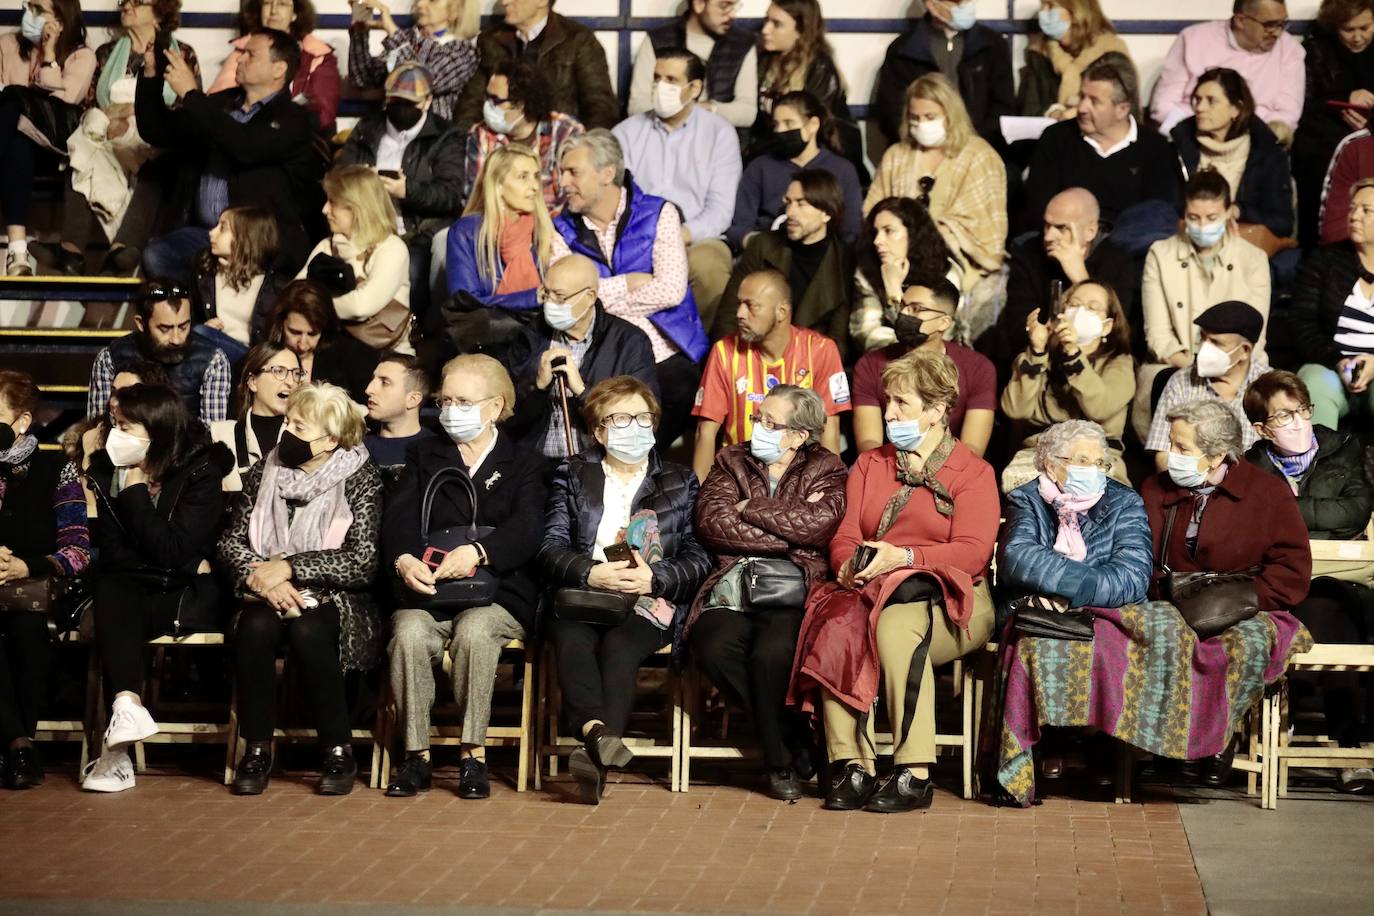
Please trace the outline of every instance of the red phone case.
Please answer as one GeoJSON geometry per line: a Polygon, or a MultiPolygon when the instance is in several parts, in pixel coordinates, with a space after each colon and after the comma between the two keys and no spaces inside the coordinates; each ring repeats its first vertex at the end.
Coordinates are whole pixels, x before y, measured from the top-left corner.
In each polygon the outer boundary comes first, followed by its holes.
{"type": "Polygon", "coordinates": [[[426,548],[422,558],[422,562],[431,569],[437,570],[442,563],[443,559],[448,555],[448,551],[432,546],[426,548]]]}

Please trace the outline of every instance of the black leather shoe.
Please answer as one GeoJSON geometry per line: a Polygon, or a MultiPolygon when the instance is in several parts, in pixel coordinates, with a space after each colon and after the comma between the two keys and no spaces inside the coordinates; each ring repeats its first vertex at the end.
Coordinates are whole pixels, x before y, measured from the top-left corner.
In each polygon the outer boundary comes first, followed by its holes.
{"type": "Polygon", "coordinates": [[[130,277],[136,275],[141,266],[141,249],[129,246],[125,246],[109,252],[103,263],[101,272],[102,276],[123,277],[130,277]]]}
{"type": "Polygon", "coordinates": [[[242,796],[261,795],[268,784],[273,762],[269,744],[265,743],[260,744],[250,743],[247,748],[237,767],[231,789],[232,794],[242,796]]]}
{"type": "Polygon", "coordinates": [[[1233,736],[1224,752],[1201,760],[1199,769],[1201,781],[1209,787],[1223,787],[1228,783],[1232,774],[1234,757],[1236,750],[1236,740],[1233,736]]]}
{"type": "Polygon", "coordinates": [[[592,754],[585,748],[577,748],[571,754],[569,760],[569,769],[577,781],[582,802],[586,804],[598,805],[604,793],[605,783],[605,768],[593,758],[592,754]]]}
{"type": "Polygon", "coordinates": [[[878,813],[901,813],[930,807],[933,800],[933,782],[929,779],[922,779],[914,776],[908,767],[898,766],[870,798],[865,806],[866,811],[878,813]]]}
{"type": "Polygon", "coordinates": [[[432,782],[432,770],[430,762],[421,756],[411,756],[406,758],[390,780],[385,792],[387,797],[414,797],[418,792],[430,790],[432,782]]]}
{"type": "Polygon", "coordinates": [[[823,805],[824,809],[846,811],[857,810],[863,807],[872,795],[877,785],[876,777],[867,773],[860,764],[851,763],[834,776],[823,805]]]}
{"type": "Polygon", "coordinates": [[[770,797],[778,800],[789,801],[799,799],[803,796],[801,781],[797,772],[790,768],[769,769],[767,780],[767,793],[770,797]]]}
{"type": "Polygon", "coordinates": [[[587,734],[583,743],[590,749],[601,766],[620,768],[627,766],[633,759],[633,754],[618,736],[611,735],[603,725],[596,725],[587,734]]]}
{"type": "Polygon", "coordinates": [[[29,249],[39,263],[59,275],[76,277],[84,274],[85,260],[83,255],[71,252],[59,244],[51,243],[34,242],[29,244],[29,249]]]}
{"type": "Polygon", "coordinates": [[[317,794],[334,796],[347,795],[353,790],[357,774],[357,765],[350,745],[339,745],[328,749],[325,754],[317,794]]]}
{"type": "Polygon", "coordinates": [[[43,785],[44,773],[39,755],[36,747],[29,746],[9,750],[5,753],[3,767],[3,784],[6,789],[17,790],[33,788],[43,785]]]}
{"type": "Polygon", "coordinates": [[[460,777],[458,792],[459,797],[465,799],[484,799],[490,797],[491,792],[488,769],[484,761],[473,757],[465,757],[460,759],[459,767],[460,777]]]}

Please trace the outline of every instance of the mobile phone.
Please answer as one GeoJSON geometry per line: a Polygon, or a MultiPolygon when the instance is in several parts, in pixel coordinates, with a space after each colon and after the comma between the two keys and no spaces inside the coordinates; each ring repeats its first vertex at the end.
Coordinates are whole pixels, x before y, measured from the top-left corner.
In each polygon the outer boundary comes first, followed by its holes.
{"type": "Polygon", "coordinates": [[[395,180],[400,178],[400,172],[396,170],[379,170],[378,173],[380,176],[395,180]]]}
{"type": "Polygon", "coordinates": [[[1328,100],[1326,103],[1328,107],[1339,110],[1353,110],[1359,112],[1371,112],[1369,107],[1357,105],[1348,101],[1334,100],[1328,100]]]}
{"type": "Polygon", "coordinates": [[[876,548],[861,544],[856,548],[851,565],[851,574],[855,574],[866,568],[872,563],[876,556],[876,548]]]}
{"type": "Polygon", "coordinates": [[[421,559],[424,564],[433,570],[438,570],[438,569],[449,552],[440,548],[431,546],[426,548],[421,559]]]}
{"type": "Polygon", "coordinates": [[[1340,371],[1347,384],[1352,384],[1358,365],[1354,361],[1343,366],[1340,371]]]}
{"type": "Polygon", "coordinates": [[[1062,280],[1054,279],[1050,281],[1050,295],[1048,305],[1040,307],[1038,319],[1041,324],[1050,324],[1055,316],[1059,315],[1062,309],[1063,285],[1062,280]]]}
{"type": "Polygon", "coordinates": [[[372,10],[366,3],[356,2],[350,2],[353,23],[369,23],[372,17],[372,10]]]}
{"type": "Polygon", "coordinates": [[[605,555],[608,562],[628,562],[631,568],[636,568],[638,564],[635,558],[631,546],[624,542],[620,542],[609,546],[605,548],[605,555]]]}
{"type": "Polygon", "coordinates": [[[168,64],[166,53],[171,47],[172,36],[170,31],[160,29],[155,32],[153,44],[155,67],[158,76],[164,75],[168,64]]]}

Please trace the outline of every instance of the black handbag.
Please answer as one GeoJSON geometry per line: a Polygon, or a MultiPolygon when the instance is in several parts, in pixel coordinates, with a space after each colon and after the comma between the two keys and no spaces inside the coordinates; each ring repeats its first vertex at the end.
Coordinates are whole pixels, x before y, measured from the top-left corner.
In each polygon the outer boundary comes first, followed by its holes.
{"type": "MultiPolygon", "coordinates": [[[[446,553],[465,545],[474,544],[494,533],[495,527],[477,525],[477,496],[476,489],[467,473],[458,468],[443,468],[429,480],[423,496],[420,523],[428,554],[431,550],[446,553]],[[429,527],[433,500],[440,489],[447,483],[457,483],[468,495],[472,508],[472,520],[469,524],[434,530],[429,527]]],[[[484,566],[478,566],[472,575],[464,579],[444,580],[435,583],[436,595],[419,597],[402,583],[398,582],[398,595],[410,606],[449,611],[456,611],[492,604],[499,585],[499,579],[492,570],[484,566]]]]}
{"type": "Polygon", "coordinates": [[[199,573],[188,576],[166,568],[147,566],[139,566],[112,571],[106,574],[135,582],[150,593],[162,595],[178,593],[178,605],[173,620],[172,635],[181,636],[193,633],[223,632],[223,620],[220,591],[218,581],[213,573],[199,573]]]}
{"type": "Polygon", "coordinates": [[[741,610],[745,612],[779,609],[799,610],[804,608],[808,591],[804,573],[796,564],[785,558],[748,557],[742,560],[741,610]]]}
{"type": "Polygon", "coordinates": [[[1163,574],[1158,590],[1161,597],[1172,604],[1200,638],[1207,639],[1255,616],[1260,610],[1253,580],[1262,571],[1258,565],[1242,571],[1227,573],[1203,572],[1173,572],[1163,558],[1170,545],[1178,508],[1176,503],[1168,509],[1160,551],[1159,568],[1163,574]]]}
{"type": "Polygon", "coordinates": [[[357,284],[356,274],[351,264],[336,256],[327,252],[321,252],[313,257],[308,264],[306,274],[308,279],[320,283],[334,296],[342,296],[355,291],[357,284]]]}
{"type": "Polygon", "coordinates": [[[1038,600],[1039,596],[1031,596],[1014,600],[1011,605],[1014,615],[1014,631],[1021,636],[1077,641],[1092,641],[1094,634],[1093,615],[1083,608],[1059,610],[1053,606],[1048,607],[1038,600]]]}
{"type": "Polygon", "coordinates": [[[554,611],[559,620],[611,627],[625,622],[633,612],[638,596],[604,589],[576,587],[567,587],[556,590],[554,597],[554,611]]]}
{"type": "Polygon", "coordinates": [[[13,99],[17,101],[21,116],[27,119],[36,131],[43,136],[50,146],[65,158],[69,138],[79,125],[82,113],[81,109],[60,99],[45,90],[23,85],[11,85],[3,88],[3,94],[6,100],[13,99]]]}
{"type": "Polygon", "coordinates": [[[57,603],[63,590],[63,580],[55,576],[43,576],[18,579],[0,585],[0,612],[48,613],[57,603]]]}

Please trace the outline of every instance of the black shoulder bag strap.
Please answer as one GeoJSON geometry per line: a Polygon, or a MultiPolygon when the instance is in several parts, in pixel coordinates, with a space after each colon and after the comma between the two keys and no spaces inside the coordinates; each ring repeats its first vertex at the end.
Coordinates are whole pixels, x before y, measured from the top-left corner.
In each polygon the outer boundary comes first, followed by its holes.
{"type": "Polygon", "coordinates": [[[1167,509],[1165,522],[1160,547],[1156,555],[1156,565],[1166,577],[1173,573],[1167,562],[1167,556],[1170,546],[1178,509],[1178,503],[1174,503],[1167,509]]]}
{"type": "Polygon", "coordinates": [[[452,480],[458,482],[470,500],[472,508],[472,515],[468,526],[470,538],[475,541],[478,535],[476,489],[467,473],[458,468],[447,467],[439,470],[431,477],[424,491],[422,502],[420,524],[422,540],[428,542],[431,532],[430,521],[433,500],[442,486],[452,480]]]}
{"type": "MultiPolygon", "coordinates": [[[[903,706],[903,714],[899,729],[894,721],[893,752],[904,743],[909,734],[919,699],[921,685],[932,639],[937,601],[938,587],[928,598],[923,600],[927,617],[927,626],[924,634],[913,651],[908,674],[903,706]]],[[[868,721],[872,713],[872,708],[861,715],[858,722],[859,748],[868,741],[868,721]]],[[[875,758],[877,748],[872,748],[875,758]]]]}

